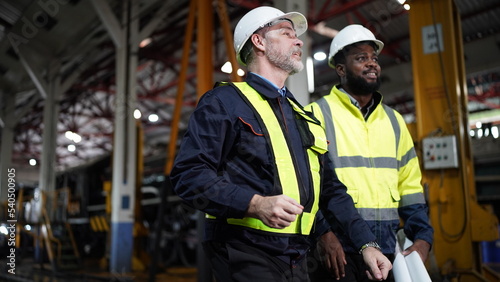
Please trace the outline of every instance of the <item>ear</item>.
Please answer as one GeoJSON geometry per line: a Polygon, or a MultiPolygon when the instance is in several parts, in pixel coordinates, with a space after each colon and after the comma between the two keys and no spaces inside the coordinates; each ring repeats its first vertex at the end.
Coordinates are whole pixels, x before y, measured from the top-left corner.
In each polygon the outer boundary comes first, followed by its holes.
{"type": "Polygon", "coordinates": [[[263,39],[264,39],[261,35],[257,34],[252,34],[250,38],[255,48],[256,48],[261,51],[265,51],[265,44],[263,39]]]}
{"type": "Polygon", "coordinates": [[[335,69],[339,77],[344,77],[346,73],[345,70],[345,65],[343,64],[336,64],[335,69]]]}

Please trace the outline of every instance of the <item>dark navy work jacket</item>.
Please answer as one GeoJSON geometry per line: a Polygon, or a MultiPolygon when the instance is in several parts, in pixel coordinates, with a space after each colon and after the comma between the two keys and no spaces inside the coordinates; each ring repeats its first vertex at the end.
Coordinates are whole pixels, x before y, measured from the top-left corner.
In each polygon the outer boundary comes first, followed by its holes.
{"type": "MultiPolygon", "coordinates": [[[[255,112],[245,102],[233,87],[225,85],[214,88],[203,95],[190,118],[187,131],[183,138],[170,176],[175,192],[191,206],[218,218],[218,220],[206,220],[205,240],[213,240],[225,242],[232,241],[248,244],[260,248],[289,262],[291,258],[298,260],[304,258],[309,246],[306,236],[300,235],[284,235],[264,233],[249,228],[228,225],[223,218],[243,218],[254,193],[264,196],[279,195],[282,191],[277,191],[274,184],[276,176],[271,150],[262,134],[262,128],[255,116],[255,112]]],[[[278,119],[284,126],[292,156],[298,165],[298,174],[289,177],[298,177],[299,184],[304,189],[301,193],[301,205],[312,202],[312,186],[306,153],[296,122],[296,117],[290,104],[278,91],[275,87],[255,74],[249,73],[245,81],[258,92],[268,99],[278,119]]],[[[329,210],[325,217],[335,221],[334,213],[342,213],[341,225],[348,227],[347,233],[356,225],[358,230],[365,230],[369,232],[353,232],[353,241],[365,243],[374,239],[372,234],[354,209],[354,205],[344,186],[332,172],[332,164],[328,158],[326,172],[330,175],[323,177],[323,190],[326,201],[321,201],[319,205],[329,210]]],[[[294,99],[292,94],[287,90],[286,97],[294,99]]]]}

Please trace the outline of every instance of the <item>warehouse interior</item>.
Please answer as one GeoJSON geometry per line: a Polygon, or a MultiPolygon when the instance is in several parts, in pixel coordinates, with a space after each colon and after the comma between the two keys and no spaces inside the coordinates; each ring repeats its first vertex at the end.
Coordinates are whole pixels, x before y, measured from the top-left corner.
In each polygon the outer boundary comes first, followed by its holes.
{"type": "Polygon", "coordinates": [[[464,0],[211,0],[0,0],[0,201],[2,205],[0,233],[0,280],[19,281],[211,281],[208,267],[198,248],[202,235],[201,214],[187,207],[170,189],[167,180],[178,145],[199,97],[218,81],[239,81],[244,79],[246,68],[237,65],[232,44],[232,32],[238,20],[251,9],[264,5],[305,14],[310,28],[302,37],[304,70],[289,79],[287,86],[304,105],[329,93],[338,79],[324,58],[337,31],[349,24],[358,23],[368,28],[386,45],[379,57],[382,70],[382,92],[384,101],[403,115],[412,134],[422,167],[423,183],[432,223],[436,231],[432,257],[425,264],[434,281],[500,281],[500,248],[498,219],[500,212],[500,2],[493,0],[468,1],[464,0]],[[450,151],[432,151],[427,144],[437,140],[451,142],[450,151]],[[436,163],[429,156],[438,153],[450,154],[452,162],[436,163]],[[13,235],[15,239],[15,274],[9,273],[9,265],[13,235]],[[119,233],[113,223],[126,220],[131,228],[119,233]]]}

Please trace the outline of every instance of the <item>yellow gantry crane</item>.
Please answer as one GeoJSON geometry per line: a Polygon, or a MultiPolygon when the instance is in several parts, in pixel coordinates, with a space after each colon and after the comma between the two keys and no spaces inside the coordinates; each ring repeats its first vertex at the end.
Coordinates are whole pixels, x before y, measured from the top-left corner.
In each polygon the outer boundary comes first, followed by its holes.
{"type": "Polygon", "coordinates": [[[460,16],[452,0],[416,0],[411,2],[409,17],[416,114],[417,145],[422,149],[423,183],[427,190],[431,224],[435,230],[433,251],[435,262],[440,273],[451,281],[500,281],[498,274],[482,264],[480,247],[480,241],[490,241],[498,238],[498,221],[495,215],[488,211],[477,203],[473,161],[470,142],[468,121],[467,94],[460,16]]]}

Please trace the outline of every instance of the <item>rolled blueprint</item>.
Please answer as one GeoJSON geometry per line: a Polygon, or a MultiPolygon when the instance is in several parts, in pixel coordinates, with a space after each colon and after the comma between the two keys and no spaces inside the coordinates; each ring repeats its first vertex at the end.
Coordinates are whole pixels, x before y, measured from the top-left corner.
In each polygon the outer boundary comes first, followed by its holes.
{"type": "Polygon", "coordinates": [[[399,251],[396,255],[393,265],[393,271],[394,277],[396,282],[412,282],[412,280],[404,257],[399,251]]]}
{"type": "MultiPolygon", "coordinates": [[[[412,278],[409,280],[403,280],[408,278],[403,275],[400,281],[396,276],[396,272],[394,272],[395,278],[397,282],[404,282],[408,281],[417,282],[432,282],[432,281],[418,252],[415,251],[404,257],[405,264],[407,268],[409,275],[412,278]]],[[[403,248],[406,249],[414,243],[406,237],[403,248]]],[[[398,252],[396,258],[397,260],[398,255],[402,257],[402,254],[398,252]]],[[[402,274],[405,270],[397,270],[402,274]]],[[[396,260],[393,266],[395,269],[396,260]]],[[[402,264],[400,261],[398,264],[402,264]]],[[[397,267],[401,269],[403,267],[397,267]]]]}
{"type": "Polygon", "coordinates": [[[431,279],[420,256],[418,252],[414,251],[405,257],[406,264],[408,268],[412,281],[419,282],[431,282],[431,279]]]}

